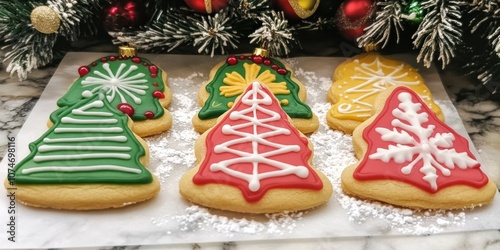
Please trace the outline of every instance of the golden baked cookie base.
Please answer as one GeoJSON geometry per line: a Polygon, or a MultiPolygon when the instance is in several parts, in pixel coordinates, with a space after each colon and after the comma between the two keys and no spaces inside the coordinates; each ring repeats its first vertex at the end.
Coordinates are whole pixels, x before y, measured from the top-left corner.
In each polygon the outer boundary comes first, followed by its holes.
{"type": "MultiPolygon", "coordinates": [[[[74,210],[93,210],[113,208],[117,208],[148,200],[154,197],[160,191],[160,183],[153,174],[153,182],[146,184],[128,185],[106,184],[71,184],[27,185],[16,184],[16,200],[23,204],[35,207],[74,210]]],[[[4,183],[6,189],[10,187],[7,179],[4,183]]]]}
{"type": "Polygon", "coordinates": [[[353,179],[353,174],[358,164],[354,164],[347,167],[342,173],[341,177],[343,190],[346,194],[364,199],[376,200],[399,206],[420,209],[454,209],[471,208],[476,206],[487,205],[493,200],[496,190],[496,185],[490,180],[487,185],[479,189],[463,185],[458,185],[445,188],[436,193],[432,194],[406,183],[394,180],[380,180],[360,181],[353,179]]]}

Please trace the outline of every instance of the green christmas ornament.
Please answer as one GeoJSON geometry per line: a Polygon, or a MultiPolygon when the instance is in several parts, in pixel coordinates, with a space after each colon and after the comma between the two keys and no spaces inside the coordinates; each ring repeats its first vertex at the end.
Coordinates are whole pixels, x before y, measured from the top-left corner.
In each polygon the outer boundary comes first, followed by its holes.
{"type": "Polygon", "coordinates": [[[407,4],[403,10],[403,13],[401,17],[413,23],[417,24],[421,23],[425,15],[425,12],[421,5],[421,0],[412,0],[407,4]]]}

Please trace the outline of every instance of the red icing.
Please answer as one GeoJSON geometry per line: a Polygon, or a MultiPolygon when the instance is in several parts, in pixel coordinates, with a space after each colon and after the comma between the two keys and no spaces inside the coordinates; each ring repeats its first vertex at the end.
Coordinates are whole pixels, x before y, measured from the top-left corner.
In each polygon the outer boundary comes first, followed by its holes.
{"type": "Polygon", "coordinates": [[[89,73],[90,72],[90,68],[87,66],[81,66],[78,70],[78,72],[80,76],[81,77],[82,77],[89,73]]]}
{"type": "Polygon", "coordinates": [[[158,87],[160,85],[156,82],[155,81],[152,85],[156,87],[158,87]]]}
{"type": "Polygon", "coordinates": [[[154,113],[150,111],[147,111],[143,114],[147,117],[146,118],[150,119],[154,118],[154,113]]]}
{"type": "Polygon", "coordinates": [[[120,56],[119,55],[118,60],[123,60],[126,59],[122,56],[120,56]]]}
{"type": "Polygon", "coordinates": [[[94,61],[91,65],[95,67],[96,65],[97,67],[97,63],[95,62],[94,61]]]}
{"type": "Polygon", "coordinates": [[[248,61],[249,60],[253,60],[253,56],[247,56],[248,61]]]}
{"type": "Polygon", "coordinates": [[[247,57],[244,55],[240,55],[239,58],[241,60],[243,60],[247,57]]]}
{"type": "Polygon", "coordinates": [[[104,58],[104,57],[99,60],[104,63],[105,62],[107,62],[107,58],[104,58]]]}
{"type": "Polygon", "coordinates": [[[228,65],[233,66],[231,65],[236,65],[238,63],[238,59],[234,56],[229,56],[226,61],[228,65]]]}
{"type": "Polygon", "coordinates": [[[271,65],[271,60],[267,59],[266,58],[263,62],[263,64],[267,66],[271,65]]]}
{"type": "MultiPolygon", "coordinates": [[[[204,159],[198,171],[193,178],[193,182],[198,185],[212,183],[230,185],[234,186],[240,189],[245,199],[249,202],[257,202],[265,195],[268,190],[275,188],[295,188],[315,190],[320,190],[324,187],[321,180],[308,163],[312,153],[308,146],[307,138],[301,137],[300,133],[288,121],[287,116],[281,108],[279,102],[267,88],[263,87],[263,91],[273,99],[271,105],[260,104],[260,106],[267,110],[271,110],[279,114],[282,119],[265,122],[265,124],[287,129],[292,132],[288,135],[281,134],[264,138],[273,143],[287,145],[297,145],[300,149],[296,152],[282,153],[267,158],[295,166],[304,166],[310,171],[304,179],[293,174],[260,179],[260,188],[255,191],[251,191],[248,186],[248,182],[239,178],[234,177],[221,171],[214,172],[210,170],[210,165],[226,160],[235,159],[240,156],[229,152],[215,153],[214,147],[230,140],[242,138],[241,136],[224,134],[222,131],[223,125],[236,125],[248,122],[243,119],[231,120],[228,113],[209,133],[206,139],[206,148],[208,149],[204,159]]],[[[230,165],[228,168],[249,174],[253,168],[252,163],[247,162],[230,165]]],[[[244,142],[228,147],[252,153],[252,142],[244,142]]],[[[259,163],[258,169],[259,173],[275,171],[279,168],[263,163],[259,163]]],[[[249,108],[250,106],[244,103],[240,99],[229,112],[241,111],[249,108]]],[[[278,148],[270,146],[259,143],[259,153],[267,153],[278,148]]],[[[249,127],[236,129],[242,133],[253,133],[253,126],[247,126],[249,127]]],[[[261,134],[271,130],[263,126],[257,126],[256,133],[261,134]]],[[[269,116],[269,115],[257,109],[256,116],[261,119],[269,116]]],[[[253,88],[251,84],[242,95],[243,96],[253,88]]],[[[245,115],[250,118],[250,114],[245,115]]]]}
{"type": "Polygon", "coordinates": [[[126,103],[122,103],[117,106],[118,110],[119,110],[125,114],[129,115],[127,116],[131,116],[133,115],[135,111],[133,107],[130,104],[126,103]]]}
{"type": "Polygon", "coordinates": [[[140,63],[141,61],[142,60],[138,57],[134,57],[130,60],[135,63],[140,63]]]}
{"type": "Polygon", "coordinates": [[[146,61],[145,63],[144,61],[143,66],[148,66],[149,65],[146,61]]]}
{"type": "Polygon", "coordinates": [[[279,68],[278,70],[277,68],[277,73],[283,75],[285,75],[288,71],[287,70],[283,68],[279,68]]]}
{"type": "Polygon", "coordinates": [[[112,61],[116,61],[117,58],[114,56],[110,56],[109,60],[112,61]]]}
{"type": "Polygon", "coordinates": [[[279,68],[279,66],[275,64],[274,64],[270,67],[274,70],[278,70],[279,68]]]}
{"type": "Polygon", "coordinates": [[[154,76],[155,78],[158,73],[158,67],[154,65],[150,65],[149,67],[149,71],[154,79],[154,76]]]}
{"type": "Polygon", "coordinates": [[[263,61],[263,60],[262,56],[254,56],[253,58],[253,62],[257,64],[261,64],[263,61]]]}
{"type": "MultiPolygon", "coordinates": [[[[474,155],[470,152],[468,140],[460,135],[447,125],[438,119],[435,115],[415,92],[405,87],[397,87],[391,94],[387,100],[383,110],[370,125],[365,128],[363,132],[363,138],[368,144],[367,150],[359,165],[354,172],[353,177],[358,180],[383,180],[387,179],[401,181],[415,186],[430,193],[434,193],[444,188],[455,185],[466,185],[477,188],[480,188],[487,184],[488,180],[487,176],[480,170],[480,163],[466,169],[462,169],[455,165],[454,169],[448,169],[452,172],[450,176],[444,176],[440,170],[436,169],[437,179],[437,189],[433,190],[428,182],[422,178],[426,175],[418,170],[423,164],[421,160],[416,164],[408,175],[402,174],[401,169],[406,166],[418,157],[418,153],[413,155],[413,160],[400,163],[396,163],[392,157],[388,163],[378,159],[370,159],[368,156],[378,151],[376,149],[386,149],[391,145],[395,147],[396,143],[392,141],[383,141],[380,134],[374,128],[381,127],[391,130],[395,127],[391,125],[394,118],[393,110],[397,109],[401,102],[398,98],[399,93],[406,92],[412,95],[412,102],[417,102],[421,104],[421,108],[419,113],[426,112],[429,118],[427,122],[420,124],[425,128],[432,124],[435,128],[430,137],[434,137],[438,133],[452,133],[454,137],[453,146],[457,153],[466,153],[470,158],[475,159],[474,155]]],[[[410,131],[406,130],[405,131],[418,141],[418,137],[410,131]]],[[[397,127],[398,132],[403,129],[397,127]]],[[[445,149],[445,147],[440,147],[440,149],[445,149]]],[[[435,156],[432,157],[437,160],[435,156]]]]}
{"type": "Polygon", "coordinates": [[[158,90],[156,90],[152,93],[153,97],[160,99],[166,98],[165,97],[162,91],[158,90]]]}

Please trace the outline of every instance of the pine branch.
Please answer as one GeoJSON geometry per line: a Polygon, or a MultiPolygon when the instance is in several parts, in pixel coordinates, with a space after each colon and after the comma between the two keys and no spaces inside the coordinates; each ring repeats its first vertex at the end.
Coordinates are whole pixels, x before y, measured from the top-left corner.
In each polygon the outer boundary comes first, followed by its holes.
{"type": "Polygon", "coordinates": [[[495,94],[500,89],[500,1],[488,1],[476,0],[472,2],[467,13],[470,18],[468,29],[465,33],[466,51],[470,54],[465,56],[470,58],[464,67],[469,75],[474,75],[483,84],[485,89],[495,94]]]}
{"type": "Polygon", "coordinates": [[[100,19],[95,17],[95,13],[99,13],[101,0],[47,0],[47,5],[56,11],[61,20],[61,26],[58,31],[59,34],[70,41],[77,41],[82,34],[89,35],[95,35],[97,30],[97,23],[100,19]]]}
{"type": "Polygon", "coordinates": [[[500,1],[493,1],[475,0],[471,5],[472,7],[469,13],[474,13],[471,21],[472,33],[478,34],[481,36],[486,36],[492,47],[492,48],[496,53],[497,57],[500,57],[500,1]],[[481,33],[475,32],[480,29],[483,31],[481,33]]]}
{"type": "Polygon", "coordinates": [[[271,4],[271,0],[232,0],[230,3],[232,7],[232,16],[245,20],[250,20],[256,23],[259,16],[269,15],[272,11],[271,4]]]}
{"type": "Polygon", "coordinates": [[[256,30],[251,34],[247,37],[251,38],[250,45],[255,43],[264,48],[269,49],[270,54],[274,56],[280,56],[289,54],[290,50],[289,46],[293,46],[293,43],[298,43],[294,37],[294,33],[295,29],[289,25],[287,20],[285,17],[283,12],[273,12],[268,16],[262,16],[258,18],[262,22],[262,26],[256,30]]]}
{"type": "Polygon", "coordinates": [[[394,30],[396,34],[397,43],[399,43],[400,36],[399,32],[404,30],[404,29],[401,23],[401,12],[402,8],[401,4],[397,1],[386,1],[384,2],[378,2],[379,9],[376,14],[376,18],[372,24],[366,28],[366,32],[361,36],[357,40],[360,47],[364,47],[370,44],[380,45],[382,43],[381,48],[383,48],[387,45],[391,35],[391,31],[394,30]]]}
{"type": "Polygon", "coordinates": [[[434,57],[437,56],[438,60],[442,61],[442,66],[443,70],[445,67],[455,55],[455,50],[462,42],[461,38],[462,32],[461,13],[460,8],[463,4],[463,2],[455,0],[429,0],[422,2],[422,8],[428,12],[423,19],[416,32],[412,37],[414,40],[413,44],[416,48],[420,47],[420,51],[416,61],[423,61],[425,67],[429,67],[434,60],[434,57]]]}
{"type": "MultiPolygon", "coordinates": [[[[53,60],[55,52],[54,46],[59,36],[63,36],[70,41],[76,41],[79,37],[83,29],[81,25],[90,25],[91,20],[97,20],[94,16],[95,12],[91,7],[96,5],[101,0],[78,0],[48,1],[48,6],[55,10],[61,20],[61,25],[57,33],[45,34],[38,32],[31,24],[30,16],[32,11],[35,7],[44,5],[45,1],[30,0],[32,1],[0,1],[0,37],[3,37],[5,45],[2,49],[7,51],[4,61],[8,62],[7,71],[12,75],[17,72],[18,78],[22,80],[26,79],[31,70],[48,64],[53,60]]],[[[89,26],[89,30],[92,30],[92,26],[89,26]]]]}
{"type": "Polygon", "coordinates": [[[215,50],[219,49],[222,54],[226,53],[226,47],[237,48],[238,39],[240,36],[237,31],[233,27],[234,19],[229,18],[227,9],[221,11],[212,16],[193,13],[188,14],[184,11],[171,9],[163,13],[158,19],[142,31],[129,33],[119,32],[110,34],[116,38],[115,43],[128,43],[140,49],[157,51],[161,50],[170,51],[178,47],[187,45],[198,46],[198,53],[215,54],[215,50]]]}
{"type": "Polygon", "coordinates": [[[213,56],[216,49],[220,49],[222,55],[226,53],[225,48],[229,46],[234,49],[237,48],[238,39],[240,36],[236,30],[232,27],[233,21],[228,15],[227,9],[226,9],[212,16],[208,16],[206,19],[203,17],[197,20],[194,19],[190,21],[195,22],[197,30],[193,32],[194,41],[193,42],[193,46],[199,46],[198,53],[205,52],[207,55],[210,51],[210,55],[213,56]]]}

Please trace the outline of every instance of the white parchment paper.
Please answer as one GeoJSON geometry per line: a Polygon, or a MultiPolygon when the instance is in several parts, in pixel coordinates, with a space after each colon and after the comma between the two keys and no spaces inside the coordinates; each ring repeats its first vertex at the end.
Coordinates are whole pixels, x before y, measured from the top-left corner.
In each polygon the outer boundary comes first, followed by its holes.
{"type": "MultiPolygon", "coordinates": [[[[324,115],[330,106],[326,99],[326,93],[330,85],[332,72],[345,58],[320,58],[304,57],[284,60],[295,70],[295,76],[304,83],[308,91],[308,103],[321,121],[320,129],[309,137],[315,148],[314,165],[328,176],[334,185],[335,193],[328,203],[315,209],[303,212],[273,214],[259,216],[230,213],[194,206],[182,199],[178,193],[178,181],[181,175],[195,163],[193,144],[198,135],[191,127],[191,117],[200,109],[196,102],[196,92],[208,75],[211,68],[226,57],[218,57],[175,55],[140,55],[148,58],[166,71],[169,77],[169,85],[173,93],[173,102],[169,109],[174,117],[173,127],[167,133],[147,139],[151,153],[150,168],[161,181],[161,191],[157,197],[150,201],[123,208],[100,211],[62,211],[32,208],[16,203],[16,243],[7,241],[9,198],[5,195],[0,196],[0,247],[5,249],[20,248],[48,248],[164,244],[215,242],[253,240],[319,238],[388,235],[417,235],[463,231],[474,231],[500,228],[500,196],[496,196],[494,202],[490,205],[472,210],[448,211],[414,211],[351,198],[342,193],[339,183],[339,177],[343,167],[355,160],[349,136],[330,129],[326,126],[324,115]]],[[[56,102],[78,76],[77,68],[109,54],[96,53],[69,53],[61,63],[16,139],[17,163],[28,154],[28,144],[42,135],[47,129],[45,122],[56,107],[56,102]]],[[[433,68],[419,70],[446,115],[446,122],[464,136],[468,137],[459,117],[444,89],[437,73],[433,68]]],[[[7,174],[7,156],[0,165],[0,175],[3,179],[7,174]]],[[[414,58],[407,56],[398,56],[402,60],[414,65],[414,58]]]]}

